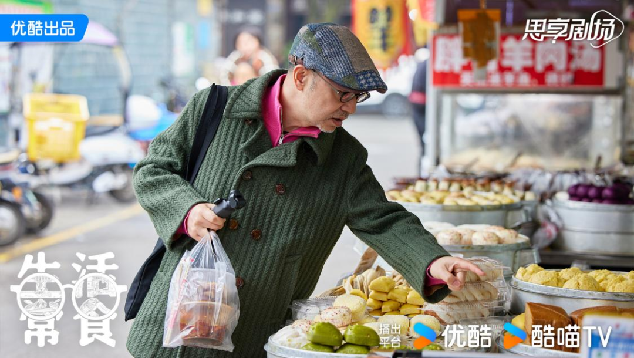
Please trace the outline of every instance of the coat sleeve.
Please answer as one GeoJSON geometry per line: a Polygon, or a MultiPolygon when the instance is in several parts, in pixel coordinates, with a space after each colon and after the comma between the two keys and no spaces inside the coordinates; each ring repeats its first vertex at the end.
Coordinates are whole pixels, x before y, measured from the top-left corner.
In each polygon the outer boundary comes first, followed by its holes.
{"type": "Polygon", "coordinates": [[[133,183],[136,195],[140,204],[148,213],[158,234],[163,240],[168,250],[172,250],[184,243],[184,238],[179,239],[180,235],[176,236],[176,232],[190,209],[195,204],[209,201],[184,179],[190,151],[206,100],[210,89],[205,89],[195,94],[172,125],[156,137],[150,144],[147,156],[136,165],[134,169],[133,183]]]}
{"type": "Polygon", "coordinates": [[[430,295],[425,295],[425,281],[427,277],[426,270],[430,263],[437,258],[449,255],[436,241],[434,237],[425,229],[417,217],[403,208],[400,204],[387,200],[383,189],[375,177],[371,169],[367,164],[367,152],[364,148],[353,165],[349,177],[346,197],[347,209],[347,225],[355,235],[371,247],[395,269],[404,276],[408,283],[420,293],[426,301],[434,303],[440,301],[450,292],[446,285],[430,295]]]}

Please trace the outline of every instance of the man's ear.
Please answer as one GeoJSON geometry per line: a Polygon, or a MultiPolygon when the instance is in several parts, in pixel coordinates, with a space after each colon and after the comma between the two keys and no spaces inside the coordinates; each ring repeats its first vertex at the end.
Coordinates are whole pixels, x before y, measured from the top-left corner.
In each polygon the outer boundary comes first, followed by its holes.
{"type": "Polygon", "coordinates": [[[294,84],[297,90],[302,91],[307,87],[310,75],[310,71],[302,65],[296,65],[293,70],[292,75],[294,84]]]}

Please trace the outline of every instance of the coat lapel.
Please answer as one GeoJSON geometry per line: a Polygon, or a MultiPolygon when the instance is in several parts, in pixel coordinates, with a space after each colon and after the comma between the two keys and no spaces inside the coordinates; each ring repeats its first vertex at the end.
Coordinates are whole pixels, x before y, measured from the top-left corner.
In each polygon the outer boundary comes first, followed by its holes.
{"type": "Polygon", "coordinates": [[[232,92],[228,99],[224,114],[226,119],[253,119],[262,120],[262,101],[265,91],[283,74],[288,71],[280,69],[269,72],[260,77],[250,80],[239,86],[232,92]]]}

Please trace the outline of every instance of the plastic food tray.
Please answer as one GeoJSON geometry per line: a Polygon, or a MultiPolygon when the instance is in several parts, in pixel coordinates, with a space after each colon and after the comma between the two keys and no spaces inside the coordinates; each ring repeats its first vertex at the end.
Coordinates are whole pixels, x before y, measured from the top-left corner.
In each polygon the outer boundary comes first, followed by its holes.
{"type": "Polygon", "coordinates": [[[511,293],[509,288],[503,279],[499,279],[492,282],[466,282],[463,289],[457,292],[453,292],[446,298],[442,302],[447,304],[452,303],[469,302],[488,301],[495,300],[504,302],[511,298],[511,293]],[[489,287],[492,286],[495,291],[494,296],[487,296],[489,287]],[[455,300],[460,300],[456,302],[455,300]],[[468,294],[461,294],[466,293],[468,294]]]}
{"type": "Polygon", "coordinates": [[[487,282],[491,282],[503,279],[505,270],[510,270],[510,268],[505,266],[500,262],[486,257],[473,257],[465,259],[477,266],[483,271],[485,272],[485,276],[478,276],[477,274],[470,272],[467,273],[466,278],[466,282],[476,282],[480,281],[487,282]]]}
{"type": "Polygon", "coordinates": [[[448,303],[427,304],[422,308],[423,314],[433,315],[439,319],[441,324],[445,325],[450,324],[456,324],[465,319],[480,319],[495,316],[504,315],[504,301],[496,300],[489,301],[468,302],[447,304],[448,303]]]}
{"type": "Polygon", "coordinates": [[[293,301],[291,305],[292,317],[293,321],[301,319],[307,319],[312,321],[316,315],[320,314],[324,310],[328,308],[333,306],[336,297],[326,297],[324,298],[312,298],[301,300],[297,300],[293,301]]]}

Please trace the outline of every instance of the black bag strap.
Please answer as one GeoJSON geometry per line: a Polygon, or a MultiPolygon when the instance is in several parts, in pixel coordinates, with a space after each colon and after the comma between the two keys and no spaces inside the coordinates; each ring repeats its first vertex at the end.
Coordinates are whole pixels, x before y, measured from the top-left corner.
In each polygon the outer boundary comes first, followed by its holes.
{"type": "Polygon", "coordinates": [[[202,117],[198,126],[190,153],[189,159],[187,167],[186,180],[193,184],[207,151],[217,132],[223,115],[227,100],[228,95],[228,91],[227,87],[213,84],[206,102],[202,117]]]}
{"type": "MultiPolygon", "coordinates": [[[[228,95],[228,89],[224,86],[218,86],[214,84],[211,87],[200,122],[198,126],[190,153],[185,177],[192,185],[204,158],[211,142],[214,138],[222,118],[228,95]]],[[[135,318],[149,290],[152,281],[159,269],[163,257],[166,250],[162,239],[159,237],[152,252],[142,265],[134,279],[127,294],[124,308],[125,316],[125,321],[135,318]]]]}

